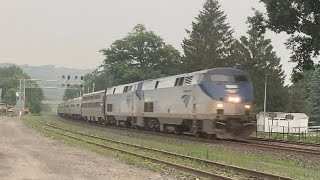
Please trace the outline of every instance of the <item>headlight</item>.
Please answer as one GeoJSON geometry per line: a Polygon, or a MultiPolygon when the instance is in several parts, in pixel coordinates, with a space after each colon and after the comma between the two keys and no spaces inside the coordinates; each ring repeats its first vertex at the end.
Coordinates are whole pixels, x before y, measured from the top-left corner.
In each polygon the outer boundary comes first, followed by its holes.
{"type": "Polygon", "coordinates": [[[223,108],[223,104],[219,103],[218,105],[217,103],[217,108],[222,109],[223,108]]]}
{"type": "Polygon", "coordinates": [[[240,99],[242,98],[234,96],[230,96],[229,98],[228,96],[228,100],[227,98],[228,102],[233,103],[238,103],[242,100],[240,99]]]}
{"type": "Polygon", "coordinates": [[[249,105],[245,105],[245,109],[250,109],[252,107],[249,105]]]}

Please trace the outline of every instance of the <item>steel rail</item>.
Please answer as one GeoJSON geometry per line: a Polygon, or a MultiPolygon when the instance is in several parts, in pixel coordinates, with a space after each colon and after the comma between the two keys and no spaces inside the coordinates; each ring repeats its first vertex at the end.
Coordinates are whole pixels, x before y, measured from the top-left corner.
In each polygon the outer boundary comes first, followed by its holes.
{"type": "MultiPolygon", "coordinates": [[[[118,130],[124,130],[132,132],[149,134],[151,135],[155,135],[164,137],[168,137],[180,139],[186,139],[186,140],[211,144],[216,142],[220,142],[224,143],[226,142],[232,144],[238,144],[246,146],[254,146],[258,148],[265,148],[290,152],[302,154],[307,155],[313,155],[320,156],[320,151],[315,150],[311,149],[302,148],[294,147],[288,147],[281,145],[273,145],[261,143],[246,141],[229,140],[219,139],[207,139],[201,138],[185,135],[179,135],[179,136],[175,134],[162,133],[144,130],[138,130],[130,128],[115,126],[100,126],[103,124],[99,124],[93,123],[89,125],[92,125],[97,127],[108,128],[118,130]]],[[[67,119],[72,121],[77,122],[80,124],[88,124],[83,121],[79,121],[70,119],[67,119]]]]}
{"type": "Polygon", "coordinates": [[[166,161],[151,157],[132,152],[125,150],[105,145],[105,144],[98,143],[93,141],[82,139],[81,138],[66,134],[44,127],[39,127],[41,126],[34,124],[36,123],[32,123],[33,125],[41,128],[48,131],[73,139],[80,141],[86,142],[86,143],[101,147],[107,149],[120,152],[123,153],[147,160],[151,161],[155,163],[162,164],[173,168],[190,174],[207,178],[214,180],[234,180],[234,178],[227,177],[209,172],[189,167],[166,161]]]}
{"type": "Polygon", "coordinates": [[[242,141],[229,141],[227,142],[233,143],[245,145],[248,145],[263,148],[267,148],[277,150],[286,151],[303,154],[307,155],[311,155],[320,156],[320,152],[319,150],[306,148],[300,147],[296,147],[276,144],[266,143],[260,141],[252,140],[248,140],[244,142],[242,141]]]}
{"type": "Polygon", "coordinates": [[[256,140],[270,142],[281,143],[285,144],[300,145],[312,147],[316,147],[320,148],[320,144],[318,143],[313,143],[298,141],[281,140],[270,139],[264,138],[263,138],[252,137],[248,139],[252,140],[256,140]]]}
{"type": "Polygon", "coordinates": [[[214,166],[222,169],[231,170],[244,175],[247,176],[252,177],[264,178],[273,180],[287,180],[291,178],[289,178],[280,176],[252,170],[247,169],[220,163],[207,160],[189,156],[179,154],[166,151],[147,147],[144,147],[139,145],[126,143],[111,139],[99,136],[92,135],[75,131],[68,129],[63,128],[58,126],[47,123],[41,122],[42,124],[58,129],[85,136],[102,140],[120,144],[129,146],[155,152],[161,153],[167,155],[173,156],[190,160],[205,164],[209,166],[214,166]]]}

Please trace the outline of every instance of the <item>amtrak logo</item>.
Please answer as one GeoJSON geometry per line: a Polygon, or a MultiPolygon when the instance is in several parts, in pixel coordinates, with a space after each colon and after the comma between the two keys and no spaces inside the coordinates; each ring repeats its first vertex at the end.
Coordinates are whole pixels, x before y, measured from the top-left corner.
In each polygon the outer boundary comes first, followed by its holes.
{"type": "Polygon", "coordinates": [[[186,108],[187,108],[191,97],[191,95],[186,94],[182,95],[181,99],[182,98],[186,108]]]}
{"type": "Polygon", "coordinates": [[[238,91],[238,85],[225,85],[225,87],[226,89],[224,90],[230,93],[237,93],[238,91]]]}

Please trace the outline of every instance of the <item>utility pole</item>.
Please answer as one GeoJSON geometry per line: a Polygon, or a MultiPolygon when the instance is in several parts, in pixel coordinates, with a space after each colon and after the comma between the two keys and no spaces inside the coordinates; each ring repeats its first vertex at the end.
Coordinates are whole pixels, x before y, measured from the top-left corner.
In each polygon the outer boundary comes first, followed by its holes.
{"type": "Polygon", "coordinates": [[[266,103],[267,89],[267,80],[268,74],[265,74],[265,83],[264,98],[264,130],[265,128],[266,122],[265,124],[266,120],[266,103]]]}
{"type": "Polygon", "coordinates": [[[2,88],[0,88],[0,104],[2,101],[2,88]]]}

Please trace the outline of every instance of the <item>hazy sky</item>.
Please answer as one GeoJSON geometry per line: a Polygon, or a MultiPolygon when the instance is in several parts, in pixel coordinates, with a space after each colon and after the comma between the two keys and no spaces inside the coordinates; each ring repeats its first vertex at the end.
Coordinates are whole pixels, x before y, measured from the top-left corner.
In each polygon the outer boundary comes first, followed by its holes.
{"type": "MultiPolygon", "coordinates": [[[[171,44],[180,50],[182,40],[186,35],[185,29],[191,29],[191,23],[202,8],[204,0],[0,0],[0,62],[9,62],[19,64],[42,65],[53,65],[80,68],[94,68],[102,63],[103,58],[98,51],[103,48],[106,48],[115,40],[123,37],[138,23],[146,25],[147,29],[155,31],[155,33],[163,37],[166,42],[171,44]]],[[[263,11],[265,7],[256,0],[219,0],[222,8],[228,16],[228,20],[235,32],[235,37],[239,37],[245,35],[247,28],[245,23],[248,16],[253,15],[252,7],[263,11]]],[[[268,37],[272,39],[278,55],[282,60],[286,73],[290,75],[293,65],[287,63],[290,55],[290,51],[286,50],[283,44],[287,36],[269,33],[268,37]]]]}

